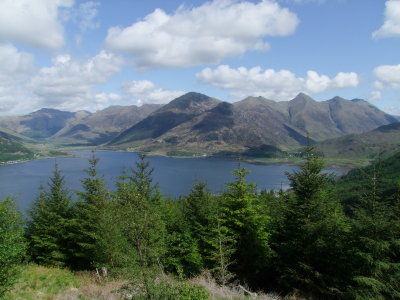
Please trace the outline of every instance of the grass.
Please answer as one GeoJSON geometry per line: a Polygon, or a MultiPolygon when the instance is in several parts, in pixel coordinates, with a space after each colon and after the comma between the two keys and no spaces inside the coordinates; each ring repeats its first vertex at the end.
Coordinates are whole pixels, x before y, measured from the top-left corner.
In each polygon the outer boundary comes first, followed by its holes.
{"type": "Polygon", "coordinates": [[[12,290],[5,295],[4,300],[27,300],[44,299],[48,300],[77,299],[83,300],[96,299],[122,299],[122,296],[116,292],[125,282],[118,280],[104,280],[97,277],[94,273],[88,272],[73,273],[69,270],[57,268],[52,268],[34,265],[21,266],[22,271],[19,279],[12,290]]]}
{"type": "MultiPolygon", "coordinates": [[[[98,276],[95,272],[80,272],[74,273],[66,269],[47,267],[32,264],[21,266],[21,274],[13,289],[5,295],[4,300],[62,300],[66,299],[71,300],[87,300],[102,299],[106,300],[131,299],[144,299],[142,295],[134,296],[134,291],[138,286],[129,288],[127,280],[108,278],[98,276]]],[[[184,281],[180,281],[166,275],[157,279],[156,294],[162,295],[160,299],[178,299],[197,300],[201,299],[222,300],[248,300],[252,299],[257,300],[300,300],[300,298],[293,297],[283,298],[276,294],[267,294],[259,292],[256,293],[252,292],[248,293],[246,288],[239,285],[222,286],[217,283],[208,272],[206,272],[192,279],[184,281]]]]}

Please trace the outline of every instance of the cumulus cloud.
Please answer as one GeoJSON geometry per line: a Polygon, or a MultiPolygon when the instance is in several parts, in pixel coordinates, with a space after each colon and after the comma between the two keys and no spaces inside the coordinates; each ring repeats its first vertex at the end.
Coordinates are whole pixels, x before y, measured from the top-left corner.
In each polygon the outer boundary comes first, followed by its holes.
{"type": "Polygon", "coordinates": [[[261,96],[275,100],[287,100],[292,98],[300,92],[314,94],[342,88],[356,87],[358,84],[358,75],[355,73],[346,73],[340,72],[333,79],[325,75],[321,75],[314,71],[308,71],[305,78],[298,77],[290,71],[286,70],[277,71],[270,69],[264,70],[259,66],[248,69],[244,67],[233,69],[226,65],[220,65],[216,69],[206,68],[196,74],[197,79],[202,83],[209,84],[215,87],[231,90],[231,95],[238,98],[250,96],[261,96]]]}
{"type": "Polygon", "coordinates": [[[384,23],[377,31],[373,32],[372,37],[377,38],[400,37],[400,0],[388,0],[385,5],[385,18],[384,23]]]}
{"type": "Polygon", "coordinates": [[[93,102],[95,106],[96,101],[91,101],[98,99],[100,104],[104,98],[101,94],[96,97],[91,90],[98,84],[105,82],[113,75],[121,70],[123,62],[121,58],[113,54],[102,51],[98,55],[86,61],[81,61],[75,60],[68,55],[60,55],[55,58],[51,67],[45,67],[40,69],[37,75],[33,77],[30,83],[30,87],[34,95],[36,95],[41,107],[53,107],[61,109],[69,109],[71,110],[84,109],[92,110],[98,107],[91,107],[93,102]]]}
{"type": "Polygon", "coordinates": [[[258,3],[248,2],[239,2],[232,0],[214,0],[197,7],[189,8],[182,6],[172,14],[168,14],[161,9],[157,9],[143,19],[125,28],[115,27],[109,28],[105,44],[111,49],[128,53],[134,57],[136,65],[139,69],[183,67],[211,63],[217,63],[226,57],[241,55],[249,50],[266,50],[270,46],[262,39],[267,36],[284,36],[292,34],[295,30],[299,22],[297,16],[285,8],[280,7],[276,2],[269,0],[264,0],[258,3]]]}
{"type": "Polygon", "coordinates": [[[385,65],[379,66],[374,69],[374,74],[378,79],[379,81],[374,82],[374,86],[379,89],[392,88],[400,88],[400,64],[398,65],[385,65]]]}
{"type": "Polygon", "coordinates": [[[33,55],[23,52],[21,52],[11,44],[0,44],[0,114],[3,114],[12,112],[16,104],[22,102],[22,100],[26,99],[26,90],[25,86],[29,77],[35,70],[35,61],[33,55]]]}
{"type": "Polygon", "coordinates": [[[127,82],[122,85],[122,89],[125,94],[133,96],[136,100],[137,105],[141,105],[147,103],[161,104],[166,103],[186,93],[182,91],[176,91],[159,88],[152,82],[147,80],[141,80],[135,81],[127,82]]]}
{"type": "Polygon", "coordinates": [[[10,0],[2,0],[0,3],[0,40],[11,42],[21,42],[36,47],[42,47],[52,49],[60,48],[64,43],[64,34],[63,27],[58,18],[59,9],[65,7],[70,7],[74,4],[72,0],[10,0]]]}

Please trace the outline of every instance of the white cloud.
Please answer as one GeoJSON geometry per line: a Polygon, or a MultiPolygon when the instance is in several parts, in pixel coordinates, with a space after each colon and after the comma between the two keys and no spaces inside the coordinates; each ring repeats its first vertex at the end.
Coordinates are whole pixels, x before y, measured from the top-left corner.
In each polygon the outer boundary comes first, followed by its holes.
{"type": "Polygon", "coordinates": [[[97,7],[101,4],[99,3],[91,1],[83,3],[80,4],[78,9],[78,13],[80,20],[79,24],[80,28],[83,32],[90,30],[96,29],[100,26],[100,22],[97,18],[98,12],[97,7]]]}
{"type": "Polygon", "coordinates": [[[217,63],[226,57],[241,55],[249,50],[266,50],[270,46],[262,39],[267,36],[284,36],[292,34],[295,30],[299,22],[297,16],[285,8],[281,8],[276,2],[269,0],[264,0],[258,3],[248,2],[239,2],[232,0],[215,0],[193,8],[180,7],[175,13],[170,15],[159,9],[148,15],[143,19],[126,28],[114,27],[110,28],[106,40],[106,45],[111,49],[128,53],[135,58],[136,65],[139,69],[183,67],[211,63],[217,63]]]}
{"type": "Polygon", "coordinates": [[[182,91],[176,91],[159,88],[152,82],[147,80],[142,80],[138,81],[133,81],[125,83],[122,86],[123,93],[134,96],[138,105],[143,105],[141,104],[148,103],[161,104],[166,103],[186,93],[182,91]]]}
{"type": "Polygon", "coordinates": [[[305,78],[298,77],[290,71],[286,70],[276,71],[272,69],[268,69],[264,71],[259,66],[248,69],[244,67],[233,69],[226,65],[222,65],[214,69],[206,68],[196,74],[197,79],[202,83],[209,84],[215,87],[231,90],[231,95],[238,98],[250,96],[261,96],[275,100],[287,100],[302,92],[313,94],[344,88],[355,87],[358,85],[358,75],[355,73],[346,73],[340,72],[333,79],[325,75],[320,75],[314,71],[308,71],[305,78]]]}
{"type": "Polygon", "coordinates": [[[80,61],[72,59],[69,55],[61,55],[53,59],[53,66],[41,68],[36,76],[33,77],[30,84],[33,94],[37,96],[39,107],[49,107],[72,110],[86,109],[90,110],[97,109],[96,99],[101,101],[98,104],[104,103],[104,97],[93,95],[92,89],[98,84],[105,82],[113,75],[121,70],[123,62],[121,58],[113,54],[103,51],[94,57],[86,61],[80,61]]]}
{"type": "Polygon", "coordinates": [[[374,101],[378,101],[382,99],[382,95],[380,91],[372,91],[370,97],[369,96],[368,100],[373,102],[374,101]]]}
{"type": "Polygon", "coordinates": [[[373,38],[381,38],[396,37],[400,37],[400,0],[388,0],[385,5],[385,20],[383,25],[376,31],[372,33],[373,38]]]}
{"type": "Polygon", "coordinates": [[[35,61],[33,55],[23,52],[18,51],[12,44],[0,44],[0,114],[12,113],[18,103],[20,103],[27,98],[27,92],[25,86],[29,77],[35,70],[35,61]]]}
{"type": "Polygon", "coordinates": [[[37,47],[37,46],[52,49],[60,48],[64,43],[64,34],[63,27],[58,20],[58,13],[60,8],[73,6],[73,0],[0,0],[0,41],[16,42],[20,42],[37,47]]]}
{"type": "Polygon", "coordinates": [[[303,3],[314,3],[321,4],[326,2],[326,0],[278,0],[279,2],[286,3],[305,4],[303,3]]]}
{"type": "Polygon", "coordinates": [[[82,33],[99,28],[100,26],[100,22],[98,18],[98,8],[101,4],[98,2],[89,1],[85,2],[79,4],[79,6],[74,6],[67,9],[63,11],[62,18],[64,22],[71,21],[79,27],[79,31],[82,33]]]}
{"type": "Polygon", "coordinates": [[[374,75],[380,80],[376,82],[374,84],[375,87],[380,89],[389,88],[400,88],[400,64],[398,65],[385,65],[379,66],[374,69],[374,75]]]}

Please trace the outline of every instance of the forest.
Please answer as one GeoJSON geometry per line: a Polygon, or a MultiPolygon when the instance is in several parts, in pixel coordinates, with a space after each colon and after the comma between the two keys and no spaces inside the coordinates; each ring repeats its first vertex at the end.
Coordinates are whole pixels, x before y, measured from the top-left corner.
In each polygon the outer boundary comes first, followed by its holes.
{"type": "Polygon", "coordinates": [[[210,193],[205,182],[196,183],[189,194],[176,199],[164,199],[152,177],[153,170],[142,153],[134,165],[115,179],[116,191],[109,190],[97,168],[99,161],[94,152],[89,160],[85,178],[81,181],[82,191],[77,193],[77,201],[73,200],[72,192],[65,187],[64,177],[56,164],[47,186],[40,186],[27,217],[21,215],[12,196],[0,201],[0,298],[6,297],[19,277],[22,267],[30,264],[67,269],[73,272],[86,271],[105,273],[111,278],[125,278],[123,289],[134,299],[209,299],[210,295],[203,287],[192,284],[189,279],[207,272],[220,286],[239,285],[250,291],[272,292],[283,297],[297,297],[301,299],[400,299],[400,153],[385,160],[378,161],[366,168],[353,170],[338,180],[323,171],[325,163],[312,146],[304,148],[304,159],[298,171],[286,174],[290,182],[290,189],[277,191],[257,190],[256,185],[246,181],[247,170],[239,162],[234,172],[235,180],[227,184],[224,192],[217,195],[210,193]]]}

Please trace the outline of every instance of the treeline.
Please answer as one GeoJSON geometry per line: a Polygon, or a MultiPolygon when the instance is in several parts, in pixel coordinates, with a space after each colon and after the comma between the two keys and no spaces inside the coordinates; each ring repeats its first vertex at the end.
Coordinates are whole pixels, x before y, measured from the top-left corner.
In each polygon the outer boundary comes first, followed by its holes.
{"type": "Polygon", "coordinates": [[[152,170],[142,154],[134,167],[117,178],[115,191],[108,190],[102,177],[97,171],[98,159],[93,155],[89,161],[86,178],[82,180],[82,192],[78,192],[78,201],[72,201],[70,191],[66,189],[63,177],[57,165],[47,187],[41,187],[29,213],[29,219],[24,227],[12,201],[8,199],[0,202],[0,295],[10,287],[15,276],[15,266],[27,260],[43,265],[65,267],[75,270],[107,269],[110,275],[122,276],[130,282],[126,287],[136,298],[153,299],[174,299],[173,295],[187,295],[186,299],[208,299],[205,291],[184,283],[169,287],[162,279],[166,273],[185,280],[208,270],[221,285],[242,284],[253,290],[273,291],[283,295],[295,295],[311,299],[400,299],[400,189],[386,191],[382,175],[373,168],[364,174],[369,180],[336,182],[332,176],[322,172],[324,163],[311,146],[304,149],[305,160],[297,172],[287,174],[291,189],[287,191],[266,191],[258,192],[254,184],[245,182],[248,171],[239,164],[234,173],[235,179],[220,196],[211,194],[204,183],[195,184],[189,194],[177,200],[164,199],[152,179],[152,170]],[[343,192],[351,185],[351,198],[343,192]]]}

